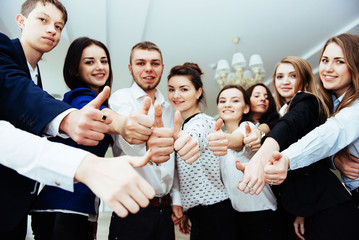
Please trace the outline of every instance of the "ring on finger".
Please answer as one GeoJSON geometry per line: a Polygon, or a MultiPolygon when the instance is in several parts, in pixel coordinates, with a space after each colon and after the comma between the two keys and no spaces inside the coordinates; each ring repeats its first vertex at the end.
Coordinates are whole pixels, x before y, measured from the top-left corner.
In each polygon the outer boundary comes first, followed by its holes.
{"type": "Polygon", "coordinates": [[[247,147],[250,148],[253,146],[249,143],[248,145],[247,143],[247,147]]]}
{"type": "Polygon", "coordinates": [[[270,186],[271,185],[273,185],[274,181],[275,180],[271,180],[270,186]]]}
{"type": "Polygon", "coordinates": [[[100,121],[105,121],[107,119],[107,115],[106,114],[102,114],[101,118],[100,116],[100,121]]]}

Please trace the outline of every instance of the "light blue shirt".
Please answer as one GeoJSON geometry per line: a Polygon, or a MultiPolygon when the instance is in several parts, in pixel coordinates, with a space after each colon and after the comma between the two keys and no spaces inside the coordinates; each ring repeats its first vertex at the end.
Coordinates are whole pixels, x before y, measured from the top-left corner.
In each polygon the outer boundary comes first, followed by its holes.
{"type": "MultiPolygon", "coordinates": [[[[359,157],[359,100],[356,100],[353,104],[341,110],[335,116],[331,117],[323,124],[313,130],[297,142],[292,145],[282,152],[284,154],[290,159],[290,168],[292,170],[308,166],[324,158],[333,156],[338,152],[347,146],[351,154],[356,157],[359,157]]],[[[349,190],[353,190],[359,187],[359,178],[355,180],[352,180],[346,177],[342,173],[342,178],[345,185],[347,186],[349,190]]],[[[342,96],[334,100],[334,109],[336,109],[345,94],[342,95],[342,96]]]]}

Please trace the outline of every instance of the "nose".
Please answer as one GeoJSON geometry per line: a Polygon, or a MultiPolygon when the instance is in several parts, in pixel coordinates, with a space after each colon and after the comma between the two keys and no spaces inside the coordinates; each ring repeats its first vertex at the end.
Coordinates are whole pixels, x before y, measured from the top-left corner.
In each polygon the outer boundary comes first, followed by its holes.
{"type": "Polygon", "coordinates": [[[328,62],[325,66],[325,71],[329,72],[333,71],[333,63],[332,62],[328,62]]]}
{"type": "Polygon", "coordinates": [[[146,63],[145,68],[146,71],[152,71],[152,67],[151,63],[146,63]]]}
{"type": "Polygon", "coordinates": [[[283,76],[282,84],[288,84],[289,82],[289,77],[287,76],[283,76]]]}
{"type": "Polygon", "coordinates": [[[174,99],[175,98],[178,98],[179,96],[179,91],[177,90],[175,90],[173,94],[174,99]]]}
{"type": "Polygon", "coordinates": [[[47,31],[48,32],[54,34],[56,34],[56,29],[54,24],[48,24],[47,31]]]}
{"type": "Polygon", "coordinates": [[[104,67],[101,61],[99,60],[98,59],[96,66],[97,69],[103,69],[104,67]]]}

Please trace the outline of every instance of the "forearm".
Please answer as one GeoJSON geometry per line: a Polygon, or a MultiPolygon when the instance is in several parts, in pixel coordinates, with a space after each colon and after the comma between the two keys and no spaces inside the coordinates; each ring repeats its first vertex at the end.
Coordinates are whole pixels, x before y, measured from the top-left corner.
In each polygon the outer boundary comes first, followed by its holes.
{"type": "Polygon", "coordinates": [[[231,134],[227,133],[225,134],[227,138],[228,142],[228,148],[237,151],[241,151],[243,148],[243,139],[244,137],[242,133],[238,131],[237,131],[230,133],[231,134]]]}
{"type": "Polygon", "coordinates": [[[273,152],[275,151],[279,151],[280,148],[278,142],[273,138],[270,137],[266,138],[262,146],[261,147],[252,158],[251,161],[256,161],[263,166],[266,164],[271,157],[273,152]]]}
{"type": "Polygon", "coordinates": [[[124,124],[126,120],[126,117],[122,115],[117,113],[111,109],[109,108],[103,108],[101,111],[105,113],[106,115],[111,117],[112,119],[111,125],[110,123],[109,125],[110,129],[109,134],[119,134],[123,136],[124,134],[124,124]]]}
{"type": "Polygon", "coordinates": [[[73,190],[73,181],[75,173],[81,161],[88,153],[80,149],[73,148],[59,143],[50,142],[46,139],[29,133],[16,128],[6,121],[0,121],[0,143],[3,147],[2,156],[0,160],[1,164],[15,170],[22,175],[45,184],[59,187],[71,191],[73,190]]]}

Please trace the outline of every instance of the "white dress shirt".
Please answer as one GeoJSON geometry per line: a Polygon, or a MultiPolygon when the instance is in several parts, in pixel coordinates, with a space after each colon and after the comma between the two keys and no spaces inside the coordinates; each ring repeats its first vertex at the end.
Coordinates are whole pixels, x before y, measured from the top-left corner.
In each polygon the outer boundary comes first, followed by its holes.
{"type": "MultiPolygon", "coordinates": [[[[154,164],[148,164],[141,168],[136,168],[139,174],[147,180],[155,190],[157,197],[163,197],[171,192],[172,200],[173,205],[181,205],[179,192],[177,183],[174,183],[174,175],[175,167],[174,154],[172,153],[169,161],[158,165],[154,164]]],[[[131,87],[117,90],[110,98],[109,101],[110,108],[122,115],[128,116],[132,112],[141,110],[143,101],[147,93],[134,82],[131,87]]],[[[140,156],[146,154],[146,149],[145,144],[136,145],[132,145],[125,141],[121,135],[112,135],[114,140],[113,151],[114,156],[128,155],[133,156],[140,156]]],[[[165,127],[169,128],[173,128],[174,115],[174,111],[170,104],[166,102],[164,96],[157,90],[155,94],[155,103],[159,103],[161,105],[163,114],[162,119],[165,127]]],[[[154,104],[152,104],[147,115],[154,119],[154,104]]]]}
{"type": "MultiPolygon", "coordinates": [[[[282,152],[284,154],[290,159],[290,169],[298,169],[307,166],[324,158],[332,156],[344,148],[348,146],[351,154],[356,157],[359,157],[359,100],[356,100],[353,104],[339,111],[335,116],[331,117],[323,124],[313,130],[301,139],[282,152]]],[[[351,180],[342,175],[343,180],[346,186],[351,190],[353,190],[359,187],[359,178],[355,180],[351,180]]],[[[343,98],[345,94],[344,94],[333,102],[336,107],[343,98]]]]}
{"type": "MultiPolygon", "coordinates": [[[[277,202],[276,198],[269,185],[265,183],[265,186],[260,194],[258,195],[245,194],[244,192],[239,190],[237,186],[239,182],[243,177],[243,173],[236,168],[236,161],[240,161],[242,163],[248,163],[254,154],[251,150],[244,148],[240,151],[236,151],[229,149],[227,155],[221,158],[221,170],[223,182],[225,186],[233,207],[233,208],[239,212],[251,212],[260,211],[272,209],[274,212],[277,208],[277,202]]],[[[242,122],[235,132],[240,131],[246,137],[245,128],[245,124],[249,123],[252,129],[256,126],[250,122],[242,122]]]]}
{"type": "Polygon", "coordinates": [[[13,125],[6,121],[0,120],[0,144],[2,147],[0,163],[5,166],[15,170],[20,174],[47,185],[60,187],[69,191],[73,191],[74,176],[80,163],[88,152],[58,143],[48,141],[48,140],[16,128],[13,125]]]}

